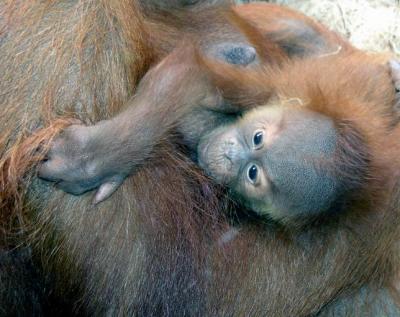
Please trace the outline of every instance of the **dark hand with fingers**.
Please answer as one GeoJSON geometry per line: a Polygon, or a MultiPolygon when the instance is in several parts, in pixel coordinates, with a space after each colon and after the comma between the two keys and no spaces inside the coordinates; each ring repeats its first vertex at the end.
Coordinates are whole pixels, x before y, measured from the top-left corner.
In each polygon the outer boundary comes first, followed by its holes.
{"type": "Polygon", "coordinates": [[[128,173],[124,172],[123,169],[113,169],[113,160],[110,156],[111,151],[103,147],[97,142],[99,134],[99,126],[94,126],[72,125],[63,131],[61,135],[54,141],[47,155],[46,160],[39,166],[38,175],[42,179],[56,183],[56,187],[64,191],[75,195],[79,195],[91,190],[99,188],[94,199],[94,203],[98,203],[109,197],[122,183],[128,173]]]}

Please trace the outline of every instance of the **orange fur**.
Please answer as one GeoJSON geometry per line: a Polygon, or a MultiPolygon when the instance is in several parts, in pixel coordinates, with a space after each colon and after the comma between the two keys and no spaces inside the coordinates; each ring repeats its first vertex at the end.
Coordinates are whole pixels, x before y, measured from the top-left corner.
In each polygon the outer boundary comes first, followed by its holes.
{"type": "MultiPolygon", "coordinates": [[[[0,171],[2,211],[3,223],[13,222],[9,215],[23,215],[16,228],[28,221],[29,232],[19,232],[10,243],[8,233],[3,232],[2,245],[5,250],[25,241],[34,251],[34,260],[49,283],[45,286],[51,299],[62,299],[75,314],[145,315],[300,316],[334,313],[338,307],[348,315],[373,316],[376,308],[382,315],[392,298],[385,293],[399,262],[397,257],[399,192],[397,142],[400,131],[398,127],[389,128],[390,117],[382,114],[393,102],[389,78],[371,57],[357,53],[291,65],[280,71],[274,68],[263,73],[244,73],[211,65],[217,85],[222,85],[227,97],[245,105],[257,103],[271,95],[262,84],[267,82],[287,97],[313,96],[313,109],[353,121],[367,139],[377,170],[379,185],[384,188],[370,201],[354,206],[354,210],[298,232],[248,220],[234,224],[221,212],[241,211],[213,186],[174,145],[165,140],[156,158],[146,163],[140,171],[128,179],[113,197],[98,206],[91,206],[91,193],[76,197],[67,195],[28,175],[43,155],[35,149],[47,144],[65,125],[54,120],[72,113],[74,118],[89,123],[110,117],[122,108],[149,65],[170,51],[183,37],[194,36],[218,40],[220,34],[227,34],[236,28],[227,22],[226,9],[207,8],[203,11],[145,13],[137,1],[120,0],[54,1],[14,1],[0,3],[0,73],[1,167],[0,171]],[[336,76],[331,63],[336,60],[341,65],[336,76]],[[292,84],[287,83],[287,76],[293,77],[292,84]],[[346,78],[357,79],[346,84],[346,78]],[[272,72],[274,77],[264,77],[272,72]]],[[[245,31],[254,42],[265,36],[267,41],[282,35],[294,42],[291,33],[280,32],[282,19],[290,18],[316,28],[318,34],[327,39],[327,44],[318,54],[332,53],[338,45],[347,46],[343,41],[318,24],[292,11],[269,5],[254,4],[234,9],[248,23],[245,31]]],[[[8,291],[0,287],[0,297],[8,291]]],[[[300,45],[302,52],[310,47],[300,45]]]]}

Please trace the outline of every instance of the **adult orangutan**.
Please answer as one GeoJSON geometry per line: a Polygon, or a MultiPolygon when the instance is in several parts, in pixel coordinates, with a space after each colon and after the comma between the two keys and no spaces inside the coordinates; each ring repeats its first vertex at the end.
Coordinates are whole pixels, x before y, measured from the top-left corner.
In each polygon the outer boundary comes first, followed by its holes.
{"type": "MultiPolygon", "coordinates": [[[[209,52],[222,52],[233,43],[247,43],[249,29],[245,23],[231,24],[222,12],[227,10],[213,7],[178,12],[152,11],[161,8],[149,6],[143,9],[133,1],[37,2],[25,4],[15,1],[0,6],[2,29],[0,68],[4,77],[1,83],[2,157],[1,180],[5,222],[9,221],[8,215],[19,215],[35,233],[34,257],[53,288],[49,292],[75,301],[74,313],[80,314],[195,315],[271,315],[276,316],[341,315],[395,314],[396,307],[390,289],[397,263],[396,256],[398,194],[396,188],[398,160],[394,150],[382,152],[382,175],[389,175],[386,181],[376,182],[386,190],[378,191],[379,195],[366,196],[365,203],[352,205],[352,213],[344,213],[299,230],[282,228],[274,223],[261,224],[250,220],[229,221],[221,211],[237,211],[195,167],[167,137],[159,144],[153,160],[146,161],[134,175],[128,178],[117,192],[103,203],[93,206],[90,194],[76,197],[54,190],[51,186],[25,173],[42,158],[36,151],[39,145],[49,141],[66,124],[53,119],[71,115],[89,124],[110,117],[119,110],[133,92],[132,88],[151,63],[170,51],[185,34],[208,42],[209,52]]],[[[262,45],[267,56],[271,53],[272,61],[285,53],[294,56],[324,55],[348,45],[321,26],[298,14],[273,6],[256,4],[234,8],[236,13],[253,23],[266,37],[262,45]]],[[[357,100],[369,95],[376,112],[365,111],[365,118],[378,134],[374,142],[395,150],[399,131],[392,112],[389,121],[383,112],[395,103],[395,95],[388,70],[368,61],[365,69],[351,59],[336,76],[343,75],[348,66],[355,67],[355,77],[367,82],[364,94],[350,93],[357,100]]],[[[13,243],[6,234],[3,248],[13,243]]],[[[223,96],[230,100],[231,93],[223,96]]]]}

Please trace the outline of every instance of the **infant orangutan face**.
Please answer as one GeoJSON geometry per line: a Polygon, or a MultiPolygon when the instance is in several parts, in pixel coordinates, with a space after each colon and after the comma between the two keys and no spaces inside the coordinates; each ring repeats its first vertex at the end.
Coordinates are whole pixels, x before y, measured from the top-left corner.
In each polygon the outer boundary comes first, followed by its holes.
{"type": "Polygon", "coordinates": [[[237,123],[215,129],[201,139],[198,149],[199,164],[215,181],[226,186],[232,190],[245,205],[260,214],[267,214],[278,219],[290,214],[313,214],[330,209],[341,192],[340,180],[336,179],[332,166],[338,138],[334,123],[330,118],[305,109],[291,108],[273,105],[267,105],[246,113],[237,123]]]}

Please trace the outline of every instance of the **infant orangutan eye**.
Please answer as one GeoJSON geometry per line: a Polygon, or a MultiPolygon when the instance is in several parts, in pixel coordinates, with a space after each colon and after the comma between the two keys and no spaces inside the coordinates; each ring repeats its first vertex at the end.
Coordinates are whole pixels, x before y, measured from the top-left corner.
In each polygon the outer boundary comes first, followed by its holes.
{"type": "Polygon", "coordinates": [[[251,183],[254,184],[256,183],[258,176],[258,167],[255,165],[251,165],[248,170],[247,175],[248,178],[251,183]]]}
{"type": "Polygon", "coordinates": [[[263,138],[264,132],[262,131],[258,131],[254,134],[253,139],[253,143],[254,147],[259,147],[263,142],[263,138]]]}

